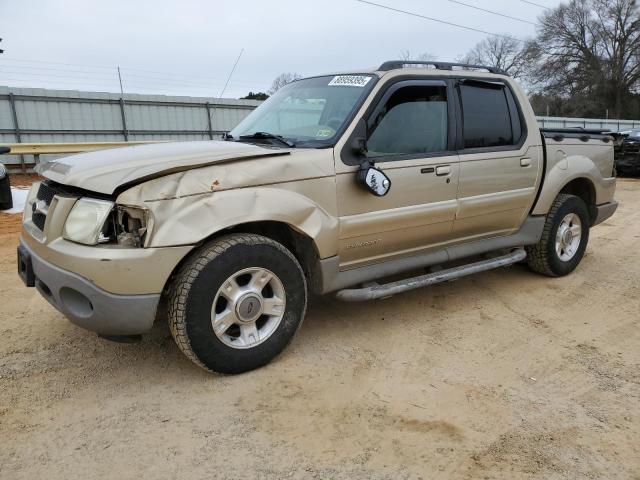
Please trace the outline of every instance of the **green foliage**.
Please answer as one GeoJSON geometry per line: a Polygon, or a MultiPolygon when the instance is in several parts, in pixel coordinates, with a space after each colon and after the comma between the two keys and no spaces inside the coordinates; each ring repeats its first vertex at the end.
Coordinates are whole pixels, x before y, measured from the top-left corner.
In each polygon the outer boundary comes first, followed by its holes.
{"type": "Polygon", "coordinates": [[[241,99],[258,100],[264,101],[265,100],[270,97],[269,96],[269,95],[263,92],[257,92],[255,93],[251,91],[244,97],[241,97],[241,99]]]}

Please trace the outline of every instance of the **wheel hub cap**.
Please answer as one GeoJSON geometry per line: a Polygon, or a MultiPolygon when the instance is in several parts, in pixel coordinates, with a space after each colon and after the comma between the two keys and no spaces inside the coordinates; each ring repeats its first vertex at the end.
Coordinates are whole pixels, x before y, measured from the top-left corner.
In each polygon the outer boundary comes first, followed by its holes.
{"type": "Polygon", "coordinates": [[[556,252],[561,261],[566,261],[564,262],[571,260],[576,254],[580,246],[582,235],[582,229],[580,217],[574,213],[570,213],[565,216],[558,227],[555,244],[556,252]]]}
{"type": "Polygon", "coordinates": [[[285,314],[286,298],[284,287],[279,278],[272,272],[266,269],[257,267],[251,267],[239,271],[229,277],[217,290],[211,309],[211,320],[214,333],[226,346],[241,349],[252,348],[267,340],[277,329],[285,314]]]}
{"type": "Polygon", "coordinates": [[[262,302],[261,297],[253,293],[249,293],[245,295],[237,302],[236,311],[238,318],[241,322],[248,323],[256,321],[262,314],[262,302]]]}

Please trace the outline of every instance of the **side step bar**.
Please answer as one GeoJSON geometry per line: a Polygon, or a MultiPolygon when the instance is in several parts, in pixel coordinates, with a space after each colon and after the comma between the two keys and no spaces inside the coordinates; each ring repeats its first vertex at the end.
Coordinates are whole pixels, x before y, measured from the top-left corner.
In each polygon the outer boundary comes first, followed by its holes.
{"type": "Polygon", "coordinates": [[[375,284],[363,288],[355,289],[344,289],[337,292],[336,297],[340,300],[350,302],[364,301],[388,297],[400,293],[426,286],[456,279],[473,274],[513,264],[521,261],[526,258],[526,253],[524,249],[520,248],[513,251],[505,255],[452,268],[390,283],[381,285],[375,284]]]}

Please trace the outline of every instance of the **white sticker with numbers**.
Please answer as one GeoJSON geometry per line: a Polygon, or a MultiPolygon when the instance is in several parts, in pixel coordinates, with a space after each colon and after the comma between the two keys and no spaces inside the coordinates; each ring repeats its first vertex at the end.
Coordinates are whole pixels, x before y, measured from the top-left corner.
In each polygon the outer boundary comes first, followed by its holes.
{"type": "Polygon", "coordinates": [[[341,76],[336,76],[327,84],[330,86],[341,86],[362,87],[366,86],[369,81],[371,80],[371,76],[357,75],[339,75],[341,76]]]}

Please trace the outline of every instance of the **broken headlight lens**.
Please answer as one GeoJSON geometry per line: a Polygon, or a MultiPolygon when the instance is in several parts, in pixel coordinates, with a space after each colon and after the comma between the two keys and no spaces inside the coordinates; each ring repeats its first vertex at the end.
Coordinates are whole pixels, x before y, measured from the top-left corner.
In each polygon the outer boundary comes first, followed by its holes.
{"type": "Polygon", "coordinates": [[[79,243],[90,245],[95,245],[110,240],[102,234],[106,222],[114,206],[113,202],[102,200],[87,198],[80,198],[73,206],[65,222],[63,234],[64,238],[79,243]]]}
{"type": "Polygon", "coordinates": [[[115,234],[118,245],[124,247],[143,247],[144,241],[147,230],[147,211],[141,208],[119,205],[115,213],[115,234]]]}

